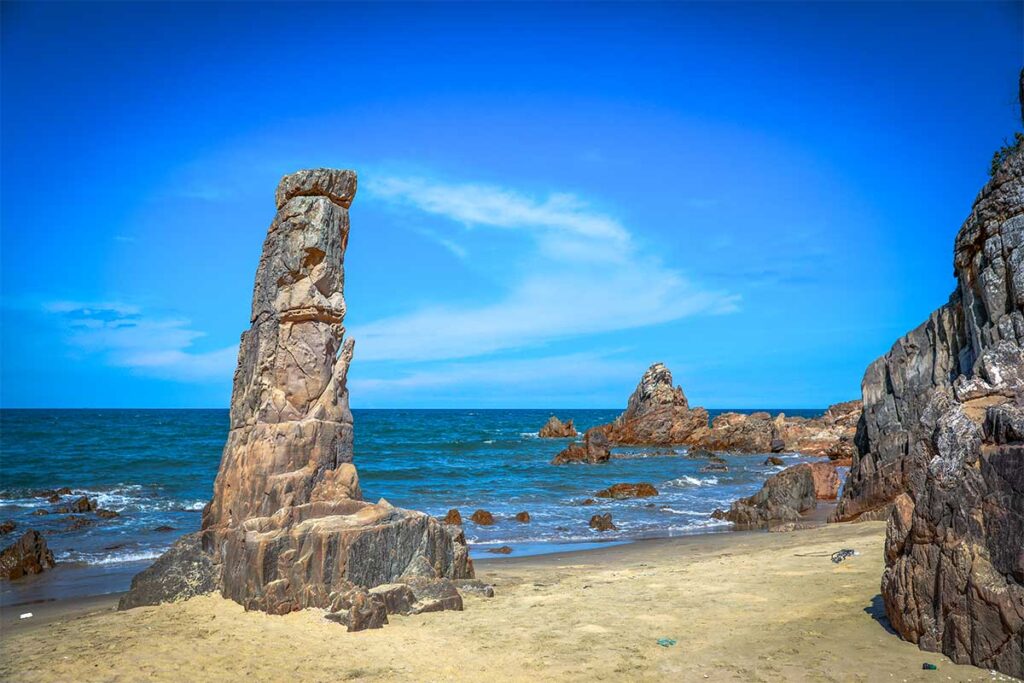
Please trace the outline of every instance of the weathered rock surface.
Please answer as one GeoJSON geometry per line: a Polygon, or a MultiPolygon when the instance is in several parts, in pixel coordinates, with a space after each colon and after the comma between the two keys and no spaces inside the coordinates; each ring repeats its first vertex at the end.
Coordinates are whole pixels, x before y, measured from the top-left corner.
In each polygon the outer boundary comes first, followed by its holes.
{"type": "Polygon", "coordinates": [[[517,513],[514,517],[515,521],[522,523],[529,523],[531,520],[530,514],[526,511],[522,511],[517,513]]]}
{"type": "Polygon", "coordinates": [[[744,527],[768,527],[783,523],[799,523],[802,515],[816,508],[818,500],[835,499],[840,483],[834,466],[827,462],[808,464],[800,464],[786,469],[768,478],[760,490],[752,496],[735,501],[728,511],[716,510],[712,516],[718,519],[723,519],[744,527]]]}
{"type": "MultiPolygon", "coordinates": [[[[376,602],[365,590],[413,573],[437,578],[473,576],[462,531],[421,513],[397,508],[382,500],[377,505],[363,501],[353,458],[353,426],[348,404],[347,373],[353,352],[352,340],[344,340],[344,257],[349,231],[348,208],[357,190],[354,172],[319,169],[287,175],[277,188],[277,214],[268,230],[255,280],[250,328],[242,335],[230,409],[230,429],[210,504],[204,509],[201,535],[202,551],[215,565],[216,588],[246,608],[279,614],[308,607],[328,608],[336,603],[350,629],[378,625],[376,602]]],[[[149,601],[175,598],[175,584],[155,575],[180,571],[173,555],[151,567],[149,601]],[[166,583],[173,588],[162,594],[158,588],[166,583]]],[[[134,603],[135,589],[126,596],[126,607],[134,603]]]]}
{"type": "Polygon", "coordinates": [[[681,387],[674,386],[671,372],[663,363],[655,363],[648,368],[628,401],[626,410],[610,424],[599,427],[610,443],[621,444],[666,445],[690,443],[696,433],[708,428],[708,412],[702,408],[691,409],[681,387]]]}
{"type": "Polygon", "coordinates": [[[625,499],[641,497],[650,497],[659,495],[657,489],[649,483],[619,483],[598,492],[594,495],[599,498],[625,499]]]}
{"type": "Polygon", "coordinates": [[[444,523],[452,525],[461,526],[462,524],[462,518],[459,510],[455,509],[450,509],[446,515],[444,519],[444,523]]]}
{"type": "Polygon", "coordinates": [[[610,459],[611,455],[609,440],[601,428],[591,428],[585,433],[582,444],[575,443],[571,444],[555,456],[551,463],[556,465],[576,463],[596,464],[606,462],[610,459]]]}
{"type": "Polygon", "coordinates": [[[821,418],[788,418],[782,413],[773,418],[767,411],[749,414],[727,413],[720,414],[709,424],[707,410],[699,407],[691,408],[681,388],[674,386],[670,370],[663,363],[655,363],[646,371],[628,402],[626,410],[613,422],[586,430],[584,447],[574,444],[555,457],[554,465],[566,462],[604,462],[610,455],[610,449],[604,460],[587,452],[588,436],[591,440],[599,434],[606,439],[605,448],[615,444],[664,446],[681,445],[693,446],[696,452],[704,450],[744,453],[774,453],[786,451],[823,456],[834,453],[836,457],[850,454],[859,417],[860,401],[851,401],[831,406],[821,418]]]}
{"type": "Polygon", "coordinates": [[[200,533],[194,533],[182,537],[151,566],[133,577],[130,590],[120,598],[118,609],[124,610],[136,607],[183,600],[215,591],[220,587],[220,567],[209,554],[203,551],[200,533]]]}
{"type": "Polygon", "coordinates": [[[9,580],[15,580],[27,575],[40,573],[55,566],[53,553],[48,548],[45,540],[39,532],[29,529],[16,542],[0,551],[0,579],[9,580]]]}
{"type": "Polygon", "coordinates": [[[538,434],[540,438],[575,438],[577,435],[577,431],[574,426],[572,418],[564,423],[556,416],[551,416],[545,425],[539,430],[538,434]]]}
{"type": "Polygon", "coordinates": [[[4,522],[0,522],[0,535],[4,535],[12,532],[16,528],[16,524],[11,520],[5,520],[4,522]]]}
{"type": "Polygon", "coordinates": [[[906,639],[953,659],[1024,678],[1024,442],[1021,429],[1024,419],[1024,152],[1014,149],[979,195],[954,244],[954,270],[958,284],[950,300],[867,369],[862,384],[865,411],[857,436],[857,453],[835,517],[842,520],[887,517],[886,564],[881,592],[891,624],[906,639]]]}

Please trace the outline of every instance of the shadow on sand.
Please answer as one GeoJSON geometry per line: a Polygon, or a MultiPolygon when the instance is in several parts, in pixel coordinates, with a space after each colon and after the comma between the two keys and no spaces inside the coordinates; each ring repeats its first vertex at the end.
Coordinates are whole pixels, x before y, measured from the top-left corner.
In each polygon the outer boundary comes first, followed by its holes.
{"type": "Polygon", "coordinates": [[[864,608],[864,612],[870,616],[884,628],[889,633],[893,635],[898,635],[891,625],[885,612],[884,604],[881,594],[876,594],[872,599],[870,605],[864,608]]]}

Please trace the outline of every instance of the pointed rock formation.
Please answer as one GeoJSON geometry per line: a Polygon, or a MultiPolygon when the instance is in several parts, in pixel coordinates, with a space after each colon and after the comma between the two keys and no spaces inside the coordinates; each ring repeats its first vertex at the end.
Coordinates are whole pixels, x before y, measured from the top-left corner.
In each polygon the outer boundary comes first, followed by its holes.
{"type": "Polygon", "coordinates": [[[835,515],[839,520],[888,518],[885,571],[881,590],[891,624],[902,636],[927,650],[940,651],[954,659],[1024,678],[1024,350],[1024,154],[1019,146],[1010,150],[977,199],[954,244],[954,270],[959,285],[948,302],[868,368],[862,382],[864,410],[857,436],[858,451],[835,515]]]}
{"type": "MultiPolygon", "coordinates": [[[[195,544],[177,547],[180,559],[198,567],[196,552],[209,557],[209,577],[224,595],[248,608],[280,614],[307,607],[332,608],[372,614],[375,601],[362,595],[366,590],[410,575],[430,579],[472,577],[472,567],[462,532],[422,513],[395,508],[383,500],[374,505],[363,501],[353,457],[353,427],[345,378],[353,355],[353,340],[344,340],[344,258],[349,232],[348,209],[357,189],[353,171],[318,169],[287,175],[276,190],[277,214],[268,231],[255,279],[250,328],[242,335],[230,409],[230,428],[212,498],[203,515],[200,550],[195,544]]],[[[141,602],[130,598],[129,604],[147,604],[189,595],[181,592],[154,590],[141,602]]],[[[345,623],[381,624],[382,620],[349,616],[345,623]]],[[[146,585],[162,586],[159,577],[149,576],[146,585]]]]}
{"type": "Polygon", "coordinates": [[[539,430],[538,435],[541,438],[574,438],[578,435],[571,418],[564,423],[556,416],[552,415],[544,426],[539,430]]]}
{"type": "Polygon", "coordinates": [[[610,442],[620,444],[666,445],[690,443],[695,434],[708,430],[708,412],[702,408],[691,409],[681,387],[674,386],[671,372],[663,363],[654,363],[643,375],[636,389],[630,397],[625,411],[611,424],[596,428],[602,430],[610,442]]]}

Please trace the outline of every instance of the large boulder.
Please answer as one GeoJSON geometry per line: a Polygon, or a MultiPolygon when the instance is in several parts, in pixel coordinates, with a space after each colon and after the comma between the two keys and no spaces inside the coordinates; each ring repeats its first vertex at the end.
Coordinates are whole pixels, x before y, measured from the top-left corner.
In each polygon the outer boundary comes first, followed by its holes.
{"type": "Polygon", "coordinates": [[[571,418],[564,423],[557,417],[552,415],[544,426],[539,430],[538,435],[541,438],[574,438],[578,435],[571,418]]]}
{"type": "Polygon", "coordinates": [[[948,302],[868,368],[862,383],[864,408],[856,439],[857,452],[836,513],[837,520],[888,518],[882,595],[890,622],[900,635],[927,650],[940,651],[953,660],[1024,677],[1024,397],[1024,154],[1019,146],[1010,150],[978,197],[954,244],[954,270],[958,285],[948,302]]]}
{"type": "Polygon", "coordinates": [[[53,553],[48,548],[45,540],[39,532],[31,529],[25,532],[16,542],[0,551],[0,579],[9,580],[14,580],[30,574],[38,574],[55,566],[53,553]]]}
{"type": "Polygon", "coordinates": [[[133,577],[130,590],[121,597],[117,608],[123,610],[146,605],[155,605],[165,602],[173,602],[216,591],[220,586],[220,567],[209,554],[203,551],[200,533],[194,533],[182,537],[152,565],[133,577]]]}
{"type": "MultiPolygon", "coordinates": [[[[248,608],[279,614],[308,607],[326,608],[348,595],[347,624],[377,625],[374,599],[352,591],[389,583],[413,571],[435,578],[471,578],[472,568],[462,531],[422,513],[364,501],[353,459],[353,425],[348,403],[347,376],[355,345],[344,337],[344,258],[349,232],[349,206],[357,190],[354,172],[319,169],[285,176],[277,190],[277,214],[268,231],[256,275],[250,328],[242,335],[230,409],[230,428],[210,503],[202,513],[201,550],[215,566],[211,573],[221,593],[248,608]]],[[[179,582],[162,577],[182,573],[181,562],[194,562],[191,546],[188,553],[173,550],[153,567],[153,573],[126,597],[125,606],[179,597],[179,582]]]]}
{"type": "Polygon", "coordinates": [[[798,522],[805,513],[816,508],[818,500],[834,499],[840,485],[834,466],[826,462],[810,464],[801,464],[790,467],[768,478],[756,494],[733,503],[728,511],[716,510],[713,516],[718,519],[724,519],[742,527],[768,527],[782,523],[798,522]]]}

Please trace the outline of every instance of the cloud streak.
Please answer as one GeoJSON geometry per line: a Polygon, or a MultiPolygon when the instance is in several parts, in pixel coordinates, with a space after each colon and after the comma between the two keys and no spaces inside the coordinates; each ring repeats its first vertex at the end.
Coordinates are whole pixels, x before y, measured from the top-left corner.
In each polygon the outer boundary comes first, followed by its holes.
{"type": "Polygon", "coordinates": [[[187,319],[149,315],[138,306],[114,301],[91,303],[71,301],[59,301],[46,304],[43,311],[56,316],[64,334],[67,345],[81,353],[100,355],[110,366],[125,368],[142,375],[184,382],[199,382],[230,377],[237,357],[237,345],[206,351],[195,351],[192,346],[205,333],[192,329],[187,319]]]}
{"type": "MultiPolygon", "coordinates": [[[[361,360],[420,361],[464,358],[539,345],[571,337],[645,327],[699,314],[718,314],[736,311],[739,297],[728,292],[700,287],[675,268],[667,267],[618,220],[595,209],[575,195],[561,193],[537,199],[511,189],[472,183],[447,183],[420,178],[378,177],[366,182],[368,193],[376,200],[447,218],[449,230],[480,229],[514,230],[526,238],[522,253],[503,253],[504,260],[528,265],[512,269],[504,293],[492,302],[467,308],[441,304],[378,320],[353,328],[361,360]]],[[[437,234],[437,241],[453,239],[449,234],[437,234]]]]}

